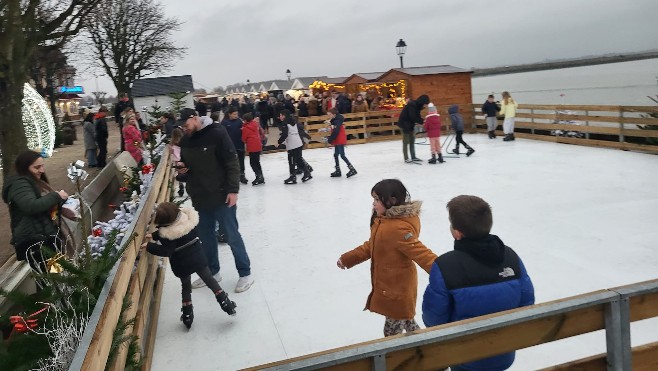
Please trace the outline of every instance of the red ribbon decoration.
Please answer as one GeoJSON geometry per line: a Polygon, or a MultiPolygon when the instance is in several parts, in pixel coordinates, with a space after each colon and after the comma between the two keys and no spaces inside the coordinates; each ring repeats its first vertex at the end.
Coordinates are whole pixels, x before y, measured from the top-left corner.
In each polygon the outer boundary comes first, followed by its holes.
{"type": "Polygon", "coordinates": [[[152,166],[150,165],[143,165],[142,168],[142,174],[146,174],[145,175],[150,173],[152,169],[152,166]]]}
{"type": "Polygon", "coordinates": [[[38,323],[36,318],[32,318],[47,310],[49,307],[49,305],[45,305],[43,308],[31,314],[25,318],[19,315],[15,316],[10,316],[10,323],[14,325],[13,330],[20,333],[25,333],[38,327],[38,323]]]}

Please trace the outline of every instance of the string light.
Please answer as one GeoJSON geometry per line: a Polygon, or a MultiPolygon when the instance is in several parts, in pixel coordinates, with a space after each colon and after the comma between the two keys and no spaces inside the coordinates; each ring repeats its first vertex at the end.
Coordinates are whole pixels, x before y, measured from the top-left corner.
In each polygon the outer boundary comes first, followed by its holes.
{"type": "Polygon", "coordinates": [[[395,105],[398,107],[402,107],[405,105],[406,95],[406,80],[400,80],[396,82],[386,83],[387,82],[378,83],[369,83],[359,84],[358,86],[361,91],[367,91],[371,89],[375,89],[378,95],[382,95],[380,90],[385,89],[386,93],[385,95],[391,99],[395,100],[395,105]],[[400,93],[398,97],[398,93],[397,95],[398,88],[400,93]],[[389,95],[390,92],[393,95],[389,95]]]}
{"type": "Polygon", "coordinates": [[[22,103],[22,119],[28,147],[30,149],[38,151],[47,157],[52,156],[55,139],[55,124],[49,107],[46,102],[31,85],[26,83],[24,86],[24,97],[22,103]]]}
{"type": "Polygon", "coordinates": [[[309,90],[317,89],[320,90],[331,90],[332,88],[337,89],[344,89],[346,85],[335,84],[331,83],[327,83],[323,81],[319,80],[315,80],[310,86],[309,84],[309,90]]]}

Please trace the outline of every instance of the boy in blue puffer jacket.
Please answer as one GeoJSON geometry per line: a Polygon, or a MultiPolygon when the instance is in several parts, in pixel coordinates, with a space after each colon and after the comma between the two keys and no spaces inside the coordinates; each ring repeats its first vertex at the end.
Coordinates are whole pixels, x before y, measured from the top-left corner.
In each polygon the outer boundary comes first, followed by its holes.
{"type": "Polygon", "coordinates": [[[449,108],[448,112],[450,116],[451,124],[452,129],[456,132],[456,145],[452,152],[456,154],[460,154],[459,149],[460,144],[463,144],[467,151],[466,155],[469,156],[476,151],[471,147],[464,141],[462,137],[464,130],[464,121],[462,116],[459,112],[459,108],[457,105],[453,105],[449,108]]]}
{"type": "MultiPolygon", "coordinates": [[[[493,223],[491,209],[488,203],[476,196],[461,195],[454,198],[447,204],[451,233],[455,239],[454,250],[439,256],[435,261],[430,271],[429,284],[424,294],[422,306],[424,324],[428,327],[439,325],[534,304],[534,290],[533,285],[520,258],[512,249],[504,244],[498,236],[489,234],[493,223]]],[[[514,363],[515,353],[511,352],[476,361],[450,367],[452,371],[483,371],[506,370],[514,363]]]]}

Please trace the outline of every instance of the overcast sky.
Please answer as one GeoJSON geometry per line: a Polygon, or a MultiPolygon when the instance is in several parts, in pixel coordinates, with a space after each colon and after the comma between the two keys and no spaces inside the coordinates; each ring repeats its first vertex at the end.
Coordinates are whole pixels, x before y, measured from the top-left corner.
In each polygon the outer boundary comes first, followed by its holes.
{"type": "MultiPolygon", "coordinates": [[[[237,0],[232,2],[212,0],[160,0],[169,16],[177,17],[183,24],[173,36],[177,44],[188,48],[184,58],[178,61],[173,69],[159,75],[164,76],[192,74],[195,88],[210,89],[240,82],[285,79],[285,69],[291,69],[293,77],[326,75],[331,77],[348,76],[357,72],[380,72],[399,66],[399,59],[395,51],[396,42],[402,37],[408,45],[404,60],[405,67],[448,64],[464,68],[497,66],[617,52],[632,52],[658,48],[658,0],[555,0],[551,1],[517,0],[476,1],[470,0],[417,0],[399,1],[347,0],[318,1],[306,0],[237,0]]],[[[83,73],[76,80],[89,92],[96,90],[93,74],[83,73]]],[[[108,78],[99,77],[98,88],[113,95],[117,92],[108,78]]]]}

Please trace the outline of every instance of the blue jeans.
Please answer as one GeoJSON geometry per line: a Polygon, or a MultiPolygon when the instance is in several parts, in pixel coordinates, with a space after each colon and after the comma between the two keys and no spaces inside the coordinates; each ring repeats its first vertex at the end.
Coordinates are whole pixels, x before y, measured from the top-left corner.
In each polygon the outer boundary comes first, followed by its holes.
{"type": "Polygon", "coordinates": [[[216,231],[216,226],[219,222],[223,227],[226,240],[232,251],[239,276],[242,277],[250,275],[250,261],[241,235],[238,229],[239,228],[236,214],[237,206],[229,208],[225,204],[215,209],[209,210],[197,210],[199,215],[198,233],[204,250],[210,271],[214,275],[220,272],[220,267],[218,253],[218,245],[216,231]]]}
{"type": "Polygon", "coordinates": [[[339,166],[339,155],[347,165],[350,167],[351,165],[350,161],[347,158],[345,154],[345,145],[335,145],[334,149],[335,149],[334,153],[335,165],[338,170],[339,166]]]}
{"type": "Polygon", "coordinates": [[[97,150],[95,149],[87,149],[86,151],[88,166],[97,166],[97,150]]]}

